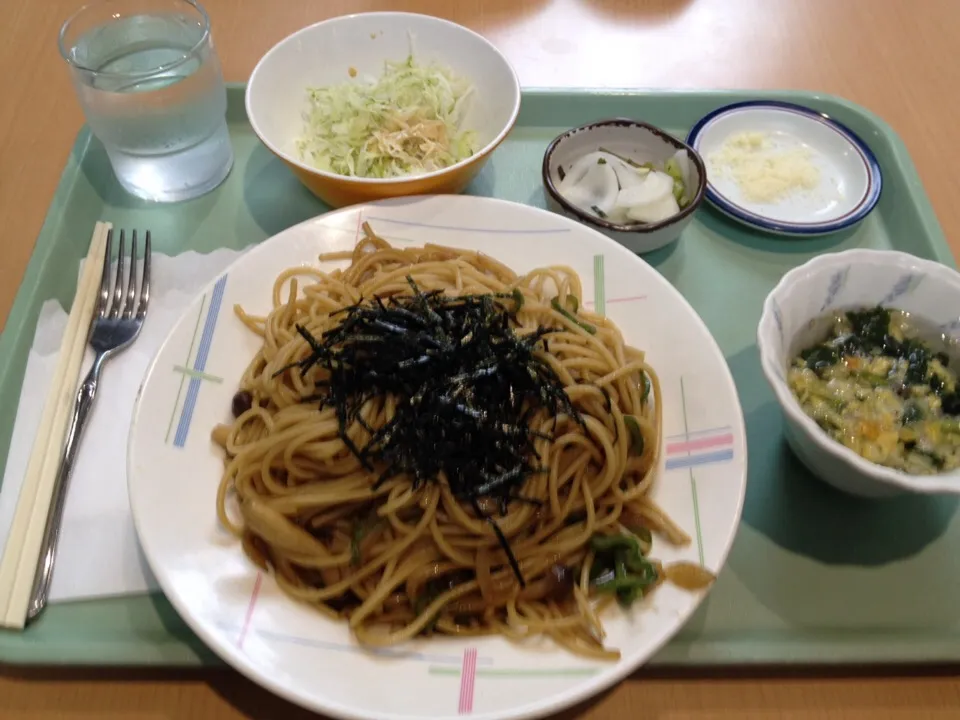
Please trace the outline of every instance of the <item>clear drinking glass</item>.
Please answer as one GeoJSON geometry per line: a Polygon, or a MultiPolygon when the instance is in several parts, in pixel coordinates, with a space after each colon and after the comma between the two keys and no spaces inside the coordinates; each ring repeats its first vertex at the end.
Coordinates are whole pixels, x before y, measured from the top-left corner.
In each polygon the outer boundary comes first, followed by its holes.
{"type": "Polygon", "coordinates": [[[61,27],[59,49],[70,68],[77,94],[92,133],[104,144],[119,183],[131,194],[154,201],[177,201],[195,197],[216,188],[228,175],[234,160],[226,123],[226,90],[211,36],[209,19],[203,8],[191,0],[99,0],[82,8],[61,27]]]}

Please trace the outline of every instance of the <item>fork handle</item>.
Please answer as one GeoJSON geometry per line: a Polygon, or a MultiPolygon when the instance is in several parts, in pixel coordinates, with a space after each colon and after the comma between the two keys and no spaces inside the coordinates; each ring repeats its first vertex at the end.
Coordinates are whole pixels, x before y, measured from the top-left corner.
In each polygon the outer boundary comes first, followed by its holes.
{"type": "Polygon", "coordinates": [[[45,608],[53,573],[57,547],[66,497],[68,482],[72,472],[81,438],[94,404],[102,368],[109,354],[101,352],[96,355],[92,367],[79,387],[76,397],[73,412],[52,493],[52,503],[45,526],[40,556],[27,615],[27,622],[33,621],[45,608]]]}

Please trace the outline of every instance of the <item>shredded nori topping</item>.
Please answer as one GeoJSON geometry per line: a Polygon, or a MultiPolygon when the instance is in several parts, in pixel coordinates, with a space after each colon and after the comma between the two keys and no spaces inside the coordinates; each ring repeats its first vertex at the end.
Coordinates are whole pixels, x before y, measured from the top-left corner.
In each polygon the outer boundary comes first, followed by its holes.
{"type": "Polygon", "coordinates": [[[297,329],[310,345],[312,353],[297,364],[302,374],[320,367],[319,393],[303,400],[336,409],[341,439],[367,470],[380,472],[376,484],[405,473],[417,488],[427,482],[445,481],[453,494],[491,525],[520,584],[524,584],[519,565],[495,519],[483,509],[490,499],[503,515],[511,501],[536,502],[519,494],[530,475],[545,471],[534,442],[545,434],[532,430],[530,421],[544,410],[555,419],[564,414],[585,429],[584,421],[569,399],[558,376],[538,351],[545,351],[546,336],[561,329],[542,327],[526,334],[515,331],[522,298],[519,292],[449,297],[438,291],[423,292],[408,276],[412,294],[373,298],[342,310],[343,320],[318,339],[298,324],[297,329]],[[380,428],[368,428],[359,413],[368,400],[392,396],[397,404],[394,417],[380,428]],[[367,429],[367,442],[359,448],[346,433],[355,421],[367,429]]]}

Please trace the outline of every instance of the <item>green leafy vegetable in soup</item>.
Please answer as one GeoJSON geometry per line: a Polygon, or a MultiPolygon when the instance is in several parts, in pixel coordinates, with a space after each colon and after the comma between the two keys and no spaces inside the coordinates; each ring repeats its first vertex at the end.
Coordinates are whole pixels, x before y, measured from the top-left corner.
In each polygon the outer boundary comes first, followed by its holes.
{"type": "Polygon", "coordinates": [[[832,320],[830,331],[823,341],[804,350],[794,359],[788,372],[788,384],[804,410],[832,438],[850,448],[869,461],[914,474],[932,474],[960,468],[960,396],[956,374],[951,370],[946,343],[941,339],[934,344],[921,339],[922,332],[911,315],[899,310],[878,307],[837,314],[832,320]]]}

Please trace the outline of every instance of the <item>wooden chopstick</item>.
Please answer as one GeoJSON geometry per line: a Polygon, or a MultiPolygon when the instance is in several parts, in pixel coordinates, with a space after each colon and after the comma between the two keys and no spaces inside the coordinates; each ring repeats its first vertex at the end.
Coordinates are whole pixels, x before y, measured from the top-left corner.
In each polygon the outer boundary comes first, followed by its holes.
{"type": "Polygon", "coordinates": [[[45,527],[51,504],[53,487],[58,470],[68,424],[73,409],[92,319],[97,307],[107,236],[113,225],[99,221],[94,230],[65,331],[52,384],[46,399],[40,424],[34,442],[0,565],[0,626],[21,630],[25,623],[45,527]]]}

